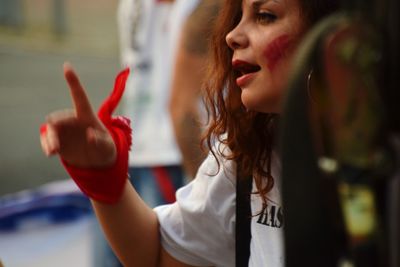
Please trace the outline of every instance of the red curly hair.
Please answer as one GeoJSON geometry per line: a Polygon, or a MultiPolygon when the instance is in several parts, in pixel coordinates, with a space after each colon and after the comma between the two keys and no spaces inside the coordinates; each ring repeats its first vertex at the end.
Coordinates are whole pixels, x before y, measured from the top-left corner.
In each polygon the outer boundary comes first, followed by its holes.
{"type": "MultiPolygon", "coordinates": [[[[202,142],[214,155],[223,151],[213,151],[213,145],[217,140],[230,148],[231,154],[222,156],[228,159],[233,160],[237,163],[239,172],[237,177],[254,177],[258,193],[262,198],[265,206],[267,199],[267,193],[274,187],[274,179],[271,174],[271,160],[278,115],[253,111],[248,111],[241,101],[241,89],[237,86],[231,62],[233,53],[226,42],[225,37],[239,23],[242,13],[242,0],[225,0],[216,22],[211,43],[211,55],[208,74],[205,85],[204,98],[209,118],[209,125],[202,142]]],[[[338,9],[338,0],[299,0],[303,15],[306,23],[311,26],[321,18],[338,9]]]]}

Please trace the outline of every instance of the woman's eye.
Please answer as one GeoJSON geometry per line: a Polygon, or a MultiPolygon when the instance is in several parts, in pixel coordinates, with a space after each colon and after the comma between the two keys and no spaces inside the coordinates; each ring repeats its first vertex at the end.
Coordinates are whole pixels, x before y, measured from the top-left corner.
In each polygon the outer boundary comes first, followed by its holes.
{"type": "Polygon", "coordinates": [[[265,12],[259,12],[255,14],[256,18],[256,21],[262,23],[270,23],[274,22],[277,18],[277,16],[271,13],[265,12]]]}

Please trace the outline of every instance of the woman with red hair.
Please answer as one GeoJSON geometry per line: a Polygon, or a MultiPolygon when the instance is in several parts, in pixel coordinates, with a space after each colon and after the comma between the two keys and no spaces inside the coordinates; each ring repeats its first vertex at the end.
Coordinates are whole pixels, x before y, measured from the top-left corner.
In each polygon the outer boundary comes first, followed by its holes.
{"type": "MultiPolygon", "coordinates": [[[[284,266],[283,234],[284,216],[282,211],[279,186],[280,164],[275,148],[276,127],[296,50],[308,30],[321,18],[337,9],[339,1],[329,0],[226,0],[220,13],[212,42],[213,56],[209,65],[209,75],[205,85],[206,100],[210,121],[204,140],[211,152],[200,167],[194,181],[178,190],[175,203],[152,209],[145,205],[130,184],[126,182],[126,163],[130,140],[130,134],[126,120],[109,118],[118,100],[106,102],[96,117],[76,74],[69,65],[65,65],[64,72],[72,94],[75,110],[51,113],[47,118],[47,129],[41,133],[42,148],[47,155],[59,155],[71,176],[82,190],[91,198],[97,216],[110,243],[120,260],[127,266],[235,266],[235,258],[236,186],[238,179],[248,179],[252,185],[251,204],[251,236],[249,266],[284,266]]],[[[126,71],[117,80],[117,88],[123,88],[126,71]]]]}

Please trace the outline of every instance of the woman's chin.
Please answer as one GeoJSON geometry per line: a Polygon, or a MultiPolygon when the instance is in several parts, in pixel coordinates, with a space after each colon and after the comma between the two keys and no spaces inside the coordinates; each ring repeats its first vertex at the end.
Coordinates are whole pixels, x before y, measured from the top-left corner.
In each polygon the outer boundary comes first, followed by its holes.
{"type": "Polygon", "coordinates": [[[281,109],[276,103],[262,103],[259,101],[252,99],[247,99],[242,97],[242,102],[248,111],[255,111],[265,113],[280,113],[281,109]]]}
{"type": "Polygon", "coordinates": [[[254,111],[256,110],[254,105],[254,101],[253,101],[250,99],[243,96],[243,92],[242,94],[242,98],[241,99],[243,104],[249,112],[250,111],[254,111]]]}

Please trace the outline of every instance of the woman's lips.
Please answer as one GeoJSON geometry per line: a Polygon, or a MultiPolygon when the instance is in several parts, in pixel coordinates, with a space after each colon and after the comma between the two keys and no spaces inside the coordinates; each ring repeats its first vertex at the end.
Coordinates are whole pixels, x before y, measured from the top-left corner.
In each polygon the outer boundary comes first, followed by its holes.
{"type": "Polygon", "coordinates": [[[260,66],[249,63],[245,61],[239,60],[233,60],[232,63],[233,69],[239,74],[237,79],[236,80],[237,85],[240,87],[245,87],[254,77],[257,72],[261,69],[260,66]]]}
{"type": "Polygon", "coordinates": [[[241,76],[236,79],[236,84],[240,87],[242,88],[246,86],[254,77],[256,73],[255,72],[251,73],[245,74],[241,76]]]}

